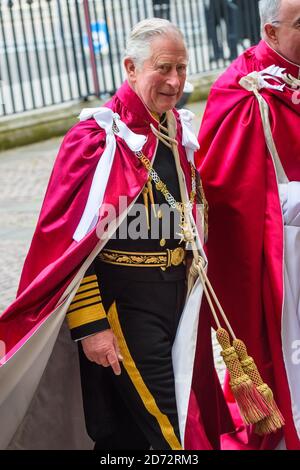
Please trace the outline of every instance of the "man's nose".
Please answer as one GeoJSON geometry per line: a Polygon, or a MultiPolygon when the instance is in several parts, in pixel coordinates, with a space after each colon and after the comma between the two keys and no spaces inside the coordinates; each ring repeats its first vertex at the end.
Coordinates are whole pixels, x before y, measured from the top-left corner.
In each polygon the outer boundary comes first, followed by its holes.
{"type": "Polygon", "coordinates": [[[180,78],[178,73],[177,70],[174,70],[169,73],[167,81],[168,85],[177,90],[179,89],[180,85],[180,78]]]}

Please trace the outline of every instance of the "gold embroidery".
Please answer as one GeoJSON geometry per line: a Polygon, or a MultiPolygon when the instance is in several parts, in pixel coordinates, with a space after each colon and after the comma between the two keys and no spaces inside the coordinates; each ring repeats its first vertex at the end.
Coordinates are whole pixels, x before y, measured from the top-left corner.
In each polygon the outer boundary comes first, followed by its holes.
{"type": "Polygon", "coordinates": [[[168,249],[164,252],[150,253],[144,253],[126,252],[114,250],[104,250],[98,254],[98,258],[103,262],[110,264],[122,265],[126,266],[145,267],[157,267],[166,268],[172,266],[178,266],[184,262],[185,255],[185,251],[182,247],[178,247],[173,250],[168,249]]]}

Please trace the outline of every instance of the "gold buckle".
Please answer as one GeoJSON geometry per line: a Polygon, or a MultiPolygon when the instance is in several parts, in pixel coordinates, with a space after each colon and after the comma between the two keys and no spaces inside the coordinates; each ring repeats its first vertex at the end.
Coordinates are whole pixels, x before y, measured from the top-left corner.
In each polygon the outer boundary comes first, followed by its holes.
{"type": "Polygon", "coordinates": [[[178,247],[173,250],[167,249],[167,259],[166,268],[168,268],[172,266],[178,266],[183,262],[185,255],[184,249],[180,247],[178,247]]]}
{"type": "Polygon", "coordinates": [[[185,255],[184,249],[180,247],[175,248],[177,249],[171,250],[171,265],[178,266],[183,262],[185,255]]]}

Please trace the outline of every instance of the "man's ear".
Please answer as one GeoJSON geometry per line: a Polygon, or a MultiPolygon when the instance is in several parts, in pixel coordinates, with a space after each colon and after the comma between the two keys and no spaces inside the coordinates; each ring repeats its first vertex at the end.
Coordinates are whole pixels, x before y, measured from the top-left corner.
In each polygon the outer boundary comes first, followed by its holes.
{"type": "Polygon", "coordinates": [[[136,66],[133,61],[132,58],[128,57],[125,57],[124,61],[124,65],[127,75],[128,79],[131,83],[135,83],[136,79],[136,66]]]}
{"type": "Polygon", "coordinates": [[[266,24],[264,28],[266,37],[271,44],[276,45],[278,44],[278,39],[277,28],[275,25],[271,24],[266,24]]]}

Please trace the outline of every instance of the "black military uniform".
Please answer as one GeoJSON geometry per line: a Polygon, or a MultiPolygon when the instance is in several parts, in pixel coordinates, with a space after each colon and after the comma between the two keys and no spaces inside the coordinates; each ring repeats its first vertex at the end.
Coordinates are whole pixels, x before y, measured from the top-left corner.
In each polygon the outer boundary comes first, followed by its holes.
{"type": "MultiPolygon", "coordinates": [[[[178,236],[180,220],[175,209],[169,239],[163,232],[164,214],[158,210],[155,217],[150,198],[145,200],[145,194],[152,190],[147,186],[141,194],[112,239],[106,245],[86,274],[68,312],[69,323],[73,339],[79,339],[91,334],[111,327],[116,335],[124,359],[121,376],[115,376],[111,368],[104,368],[87,360],[79,342],[84,406],[88,433],[96,443],[96,449],[146,449],[150,447],[157,449],[181,449],[171,353],[185,298],[186,283],[185,252],[178,236]],[[151,237],[151,230],[147,230],[148,238],[121,238],[135,220],[137,205],[141,205],[145,217],[148,209],[150,225],[159,221],[160,234],[156,238],[151,237]],[[78,319],[77,323],[72,320],[72,315],[78,319]],[[146,200],[150,202],[147,210],[146,200]]],[[[164,143],[159,142],[154,167],[160,178],[177,201],[181,201],[177,172],[173,152],[164,143]]],[[[153,185],[153,196],[156,207],[166,204],[166,199],[153,185]]]]}

